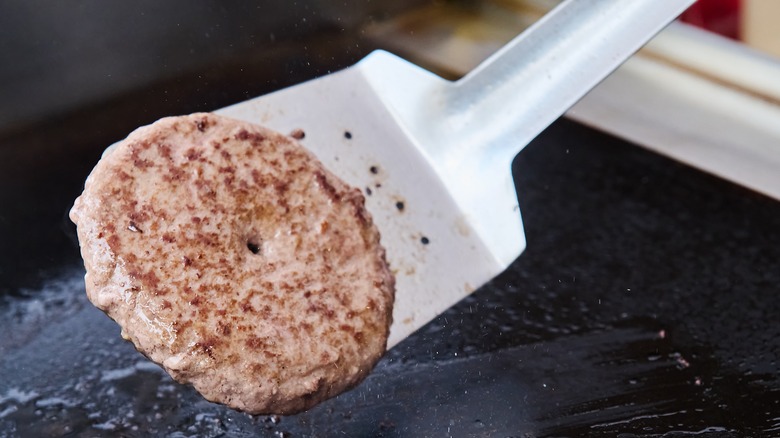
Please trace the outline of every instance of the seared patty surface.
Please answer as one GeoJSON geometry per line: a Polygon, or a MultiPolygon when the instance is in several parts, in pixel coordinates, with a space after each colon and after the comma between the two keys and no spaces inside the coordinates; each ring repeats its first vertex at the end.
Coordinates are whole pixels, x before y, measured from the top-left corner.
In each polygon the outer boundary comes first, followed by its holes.
{"type": "Polygon", "coordinates": [[[206,399],[254,414],[265,413],[288,414],[304,410],[359,383],[384,353],[392,314],[395,283],[361,192],[344,184],[292,138],[258,126],[210,114],[166,118],[137,130],[105,155],[87,179],[84,192],[76,201],[70,216],[77,226],[85,268],[88,299],[121,325],[123,336],[180,382],[192,384],[206,399]]]}

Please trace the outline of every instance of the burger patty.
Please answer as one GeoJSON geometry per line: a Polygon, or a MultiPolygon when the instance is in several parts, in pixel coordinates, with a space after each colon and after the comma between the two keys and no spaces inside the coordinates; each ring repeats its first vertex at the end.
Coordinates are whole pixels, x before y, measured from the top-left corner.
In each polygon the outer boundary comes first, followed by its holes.
{"type": "Polygon", "coordinates": [[[167,118],[137,130],[105,154],[88,178],[69,215],[76,225],[86,270],[87,297],[121,326],[122,336],[179,382],[192,384],[206,399],[254,414],[289,414],[304,410],[361,382],[385,351],[394,297],[394,279],[388,268],[378,232],[366,210],[361,192],[343,183],[292,138],[255,125],[205,113],[167,118]]]}

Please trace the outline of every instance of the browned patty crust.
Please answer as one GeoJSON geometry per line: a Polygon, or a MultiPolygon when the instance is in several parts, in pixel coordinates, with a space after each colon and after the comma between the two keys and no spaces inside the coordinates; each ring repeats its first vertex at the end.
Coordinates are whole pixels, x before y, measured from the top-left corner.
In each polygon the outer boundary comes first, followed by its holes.
{"type": "Polygon", "coordinates": [[[88,299],[121,325],[123,337],[133,342],[138,350],[165,368],[176,381],[192,384],[205,398],[246,412],[287,414],[304,410],[359,383],[384,353],[391,320],[394,285],[379,238],[360,191],[343,183],[292,138],[258,126],[211,114],[203,113],[164,119],[137,130],[102,158],[85,183],[85,189],[72,208],[71,217],[76,224],[85,268],[88,299]]]}

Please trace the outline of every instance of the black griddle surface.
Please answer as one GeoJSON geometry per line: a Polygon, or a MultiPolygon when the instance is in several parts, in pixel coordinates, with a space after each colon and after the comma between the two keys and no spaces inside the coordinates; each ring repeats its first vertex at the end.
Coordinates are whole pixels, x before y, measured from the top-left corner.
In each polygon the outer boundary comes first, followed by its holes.
{"type": "Polygon", "coordinates": [[[780,203],[567,120],[559,120],[519,155],[513,167],[529,248],[504,273],[395,348],[360,387],[301,415],[286,417],[251,417],[204,401],[190,388],[176,384],[119,337],[119,328],[85,300],[80,261],[65,214],[93,161],[45,175],[34,173],[16,187],[50,187],[44,203],[8,201],[23,198],[13,186],[3,185],[2,238],[7,242],[24,241],[35,256],[2,272],[3,286],[0,331],[0,436],[598,436],[780,436],[780,389],[777,358],[780,351],[779,302],[776,298],[780,281],[780,203]]]}

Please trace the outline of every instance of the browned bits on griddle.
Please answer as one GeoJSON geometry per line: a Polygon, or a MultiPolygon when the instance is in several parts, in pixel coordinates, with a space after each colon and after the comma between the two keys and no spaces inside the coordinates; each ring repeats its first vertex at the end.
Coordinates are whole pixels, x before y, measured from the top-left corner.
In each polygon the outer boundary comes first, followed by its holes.
{"type": "Polygon", "coordinates": [[[305,138],[305,133],[302,129],[298,128],[290,132],[289,136],[297,140],[301,140],[305,138]]]}

